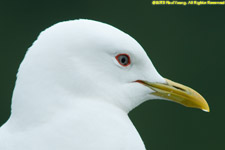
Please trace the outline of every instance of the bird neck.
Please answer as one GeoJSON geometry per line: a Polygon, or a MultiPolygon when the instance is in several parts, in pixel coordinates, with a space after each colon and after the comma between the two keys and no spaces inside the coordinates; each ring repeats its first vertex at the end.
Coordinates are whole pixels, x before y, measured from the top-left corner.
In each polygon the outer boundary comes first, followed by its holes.
{"type": "Polygon", "coordinates": [[[55,146],[64,149],[69,149],[73,146],[73,149],[119,149],[122,147],[125,149],[145,149],[142,141],[137,131],[127,115],[127,113],[115,105],[109,104],[100,100],[80,99],[76,103],[72,103],[69,105],[65,105],[58,109],[54,111],[51,115],[47,114],[42,117],[46,119],[29,120],[28,118],[24,120],[20,118],[20,120],[16,120],[16,117],[12,117],[9,121],[7,126],[11,133],[15,131],[18,132],[27,133],[25,139],[28,137],[32,137],[34,141],[43,141],[49,143],[54,143],[55,146]],[[84,145],[80,143],[88,143],[84,145]],[[60,141],[56,143],[55,141],[60,141]],[[109,145],[113,145],[109,147],[109,145]]]}
{"type": "MultiPolygon", "coordinates": [[[[77,139],[85,141],[87,138],[87,136],[90,141],[94,141],[95,136],[99,136],[103,138],[102,141],[110,139],[111,136],[116,137],[121,136],[125,139],[133,140],[129,136],[133,133],[141,142],[139,135],[130,119],[129,118],[127,113],[115,105],[107,103],[101,100],[80,99],[73,103],[71,98],[71,103],[67,105],[61,105],[61,107],[50,108],[50,110],[41,109],[45,112],[33,113],[29,113],[25,115],[20,114],[21,116],[14,114],[11,116],[8,122],[8,126],[10,131],[23,132],[29,131],[31,135],[36,134],[40,132],[46,132],[39,134],[47,135],[51,135],[55,137],[46,137],[46,141],[53,139],[58,137],[63,139],[63,136],[66,140],[69,136],[72,139],[77,139]],[[83,136],[86,139],[82,139],[83,136]],[[77,137],[79,134],[79,138],[77,137]]],[[[77,144],[79,145],[79,141],[77,144]]]]}
{"type": "MultiPolygon", "coordinates": [[[[61,89],[58,92],[54,91],[48,90],[48,95],[44,93],[27,93],[27,95],[22,95],[19,93],[25,93],[22,88],[16,88],[14,91],[12,107],[12,112],[10,117],[9,122],[13,122],[12,124],[19,126],[22,128],[26,129],[31,127],[38,126],[41,124],[50,124],[56,120],[63,120],[63,118],[67,118],[68,120],[76,122],[75,120],[79,118],[81,114],[86,114],[87,117],[89,113],[90,114],[107,118],[113,117],[122,118],[127,118],[124,120],[129,120],[128,116],[128,112],[125,111],[121,108],[114,104],[108,103],[107,101],[99,99],[88,99],[74,96],[69,93],[63,93],[66,92],[61,89]],[[32,97],[28,96],[32,94],[32,97]]],[[[96,119],[92,118],[93,122],[94,120],[98,121],[97,117],[96,119]]],[[[30,91],[35,91],[34,89],[30,91]]]]}

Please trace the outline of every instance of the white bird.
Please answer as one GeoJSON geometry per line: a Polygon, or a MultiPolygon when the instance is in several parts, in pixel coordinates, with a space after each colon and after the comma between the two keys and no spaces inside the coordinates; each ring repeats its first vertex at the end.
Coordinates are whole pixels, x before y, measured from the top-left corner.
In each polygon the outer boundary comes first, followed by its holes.
{"type": "Polygon", "coordinates": [[[43,31],[27,52],[24,59],[19,68],[15,87],[12,100],[12,112],[10,118],[0,129],[0,150],[146,150],[141,138],[128,116],[128,113],[138,105],[148,100],[155,99],[167,99],[187,106],[209,111],[208,103],[195,91],[187,87],[163,78],[156,70],[145,52],[135,39],[114,27],[100,22],[88,20],[73,20],[59,23],[43,31]]]}

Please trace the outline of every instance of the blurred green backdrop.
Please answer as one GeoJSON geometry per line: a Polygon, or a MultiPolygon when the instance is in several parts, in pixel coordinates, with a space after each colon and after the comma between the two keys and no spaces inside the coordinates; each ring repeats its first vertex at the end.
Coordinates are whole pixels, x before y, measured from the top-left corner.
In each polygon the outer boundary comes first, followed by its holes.
{"type": "Polygon", "coordinates": [[[76,0],[70,1],[66,0],[62,1],[57,0],[53,1],[24,1],[1,1],[0,10],[0,70],[0,126],[8,119],[10,113],[11,95],[12,95],[18,67],[23,58],[26,51],[31,45],[41,31],[58,22],[73,19],[84,18],[96,20],[110,24],[124,31],[134,37],[145,49],[153,62],[155,66],[162,76],[187,85],[195,89],[205,97],[209,104],[211,109],[211,113],[206,113],[200,110],[187,108],[171,102],[155,100],[146,102],[134,110],[129,115],[139,132],[145,143],[147,149],[154,150],[200,150],[225,149],[225,115],[224,111],[225,103],[225,78],[225,65],[224,61],[225,57],[225,6],[152,6],[151,0],[116,0],[112,1],[100,0],[76,0]]]}

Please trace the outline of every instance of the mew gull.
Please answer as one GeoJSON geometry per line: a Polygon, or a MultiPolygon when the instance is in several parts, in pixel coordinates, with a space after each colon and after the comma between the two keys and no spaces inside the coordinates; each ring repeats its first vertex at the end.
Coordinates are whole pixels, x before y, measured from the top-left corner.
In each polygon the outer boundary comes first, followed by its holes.
{"type": "Polygon", "coordinates": [[[129,118],[128,113],[140,104],[148,100],[155,99],[163,99],[173,101],[189,107],[198,108],[209,112],[209,106],[202,96],[192,89],[164,78],[157,72],[146,53],[137,41],[127,34],[109,25],[94,20],[76,20],[63,22],[56,24],[42,32],[37,39],[29,49],[19,68],[15,87],[12,100],[12,110],[10,118],[0,129],[0,149],[3,150],[145,150],[145,147],[139,134],[129,118]]]}

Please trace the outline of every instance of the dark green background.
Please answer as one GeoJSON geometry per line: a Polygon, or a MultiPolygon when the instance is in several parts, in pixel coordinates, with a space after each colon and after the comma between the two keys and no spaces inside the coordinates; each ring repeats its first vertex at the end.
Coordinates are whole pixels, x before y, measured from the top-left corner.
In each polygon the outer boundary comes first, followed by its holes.
{"type": "Polygon", "coordinates": [[[187,85],[195,89],[205,97],[209,104],[211,109],[211,113],[206,113],[200,110],[187,108],[177,104],[165,101],[149,101],[143,104],[130,113],[130,117],[138,130],[145,143],[147,149],[154,150],[225,150],[225,95],[225,88],[224,84],[225,70],[225,6],[152,6],[151,0],[115,0],[110,1],[86,0],[61,1],[40,1],[36,2],[28,1],[19,1],[9,2],[1,1],[0,6],[0,87],[0,125],[4,123],[8,118],[10,114],[11,97],[16,77],[17,70],[22,60],[27,49],[33,42],[41,31],[54,24],[61,21],[82,18],[92,19],[108,23],[124,31],[132,36],[144,47],[160,74],[165,77],[187,85]]]}

